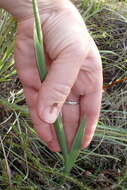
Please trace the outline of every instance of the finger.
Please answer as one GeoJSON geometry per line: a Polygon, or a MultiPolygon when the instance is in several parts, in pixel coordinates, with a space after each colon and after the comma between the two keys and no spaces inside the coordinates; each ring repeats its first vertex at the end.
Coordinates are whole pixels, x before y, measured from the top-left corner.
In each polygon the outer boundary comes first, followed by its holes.
{"type": "MultiPolygon", "coordinates": [[[[65,103],[62,109],[62,116],[64,128],[67,141],[68,149],[69,150],[70,150],[76,133],[77,131],[77,129],[79,125],[79,120],[80,110],[80,106],[79,104],[73,105],[67,104],[65,103]]],[[[79,97],[72,94],[67,98],[67,101],[74,101],[79,102],[79,97]]]]}
{"type": "Polygon", "coordinates": [[[52,141],[53,135],[52,137],[52,132],[50,126],[51,128],[50,124],[44,122],[38,117],[36,108],[37,100],[38,91],[35,90],[31,88],[24,87],[24,92],[26,99],[26,101],[28,105],[30,112],[31,117],[34,127],[36,130],[40,138],[47,143],[51,141],[52,141]]]}
{"type": "MultiPolygon", "coordinates": [[[[66,138],[67,142],[68,150],[70,150],[73,142],[74,138],[75,135],[79,124],[79,106],[80,106],[79,104],[75,105],[65,104],[67,103],[65,103],[62,108],[61,115],[62,113],[62,121],[64,128],[66,138]]],[[[51,151],[57,152],[61,150],[60,149],[57,138],[54,128],[52,127],[53,140],[52,141],[48,143],[48,147],[49,147],[51,151]]],[[[79,102],[79,96],[75,96],[75,95],[71,93],[67,98],[67,101],[74,101],[79,102]]]]}
{"type": "Polygon", "coordinates": [[[67,54],[66,56],[60,56],[57,60],[52,63],[49,72],[48,70],[48,74],[45,80],[42,84],[41,90],[40,90],[38,98],[38,113],[41,119],[49,123],[54,123],[66,99],[70,92],[72,87],[76,80],[80,69],[80,66],[82,62],[78,57],[78,59],[70,57],[69,58],[67,54]]]}
{"type": "Polygon", "coordinates": [[[54,125],[51,125],[52,137],[53,135],[52,141],[51,141],[47,144],[49,149],[54,152],[60,152],[60,148],[56,134],[55,130],[54,125]]]}
{"type": "MultiPolygon", "coordinates": [[[[26,22],[22,23],[24,24],[20,24],[19,23],[18,28],[15,53],[16,67],[18,74],[19,77],[24,87],[24,91],[27,103],[29,107],[31,118],[33,122],[33,124],[38,134],[42,140],[46,142],[50,142],[52,139],[52,133],[50,127],[50,125],[41,120],[40,119],[38,116],[36,106],[37,108],[37,98],[39,89],[41,86],[41,81],[40,81],[38,72],[35,59],[35,55],[33,43],[32,28],[30,27],[34,26],[30,23],[29,22],[29,27],[30,31],[26,30],[27,26],[28,28],[28,23],[26,22]]],[[[47,55],[46,56],[47,65],[49,66],[50,62],[47,55]]]]}
{"type": "Polygon", "coordinates": [[[100,91],[94,92],[90,94],[88,94],[81,98],[81,115],[84,116],[85,116],[86,120],[86,126],[84,138],[83,143],[83,148],[86,148],[90,143],[93,137],[96,127],[99,117],[101,105],[102,94],[101,89],[100,91]]]}

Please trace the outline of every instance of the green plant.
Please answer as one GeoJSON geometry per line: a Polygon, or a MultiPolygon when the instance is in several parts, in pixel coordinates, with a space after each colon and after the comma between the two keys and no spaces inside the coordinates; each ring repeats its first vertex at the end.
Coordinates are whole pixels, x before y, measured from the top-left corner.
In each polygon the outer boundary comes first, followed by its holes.
{"type": "MultiPolygon", "coordinates": [[[[85,121],[83,118],[80,122],[80,125],[70,151],[68,151],[66,139],[64,131],[64,129],[60,115],[54,124],[58,140],[61,150],[63,154],[64,160],[64,173],[68,175],[73,166],[79,154],[79,150],[80,150],[84,132],[85,125],[85,121]]],[[[42,82],[45,78],[47,73],[45,61],[44,54],[44,48],[42,47],[43,41],[43,39],[41,25],[40,19],[39,12],[36,0],[33,0],[33,6],[35,19],[34,38],[35,49],[37,65],[38,67],[40,78],[40,79],[42,82]]]]}
{"type": "Polygon", "coordinates": [[[10,77],[15,75],[16,73],[13,66],[14,66],[14,59],[12,57],[14,46],[15,31],[16,25],[14,19],[7,13],[3,10],[1,8],[0,13],[1,17],[0,18],[1,22],[0,23],[0,82],[4,82],[5,81],[10,80],[10,77]],[[6,65],[5,63],[6,61],[6,65]]]}

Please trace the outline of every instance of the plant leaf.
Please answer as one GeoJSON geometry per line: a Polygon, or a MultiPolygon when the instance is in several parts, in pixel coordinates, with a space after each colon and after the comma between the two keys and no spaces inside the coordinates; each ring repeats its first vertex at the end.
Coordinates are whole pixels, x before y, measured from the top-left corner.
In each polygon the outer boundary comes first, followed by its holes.
{"type": "MultiPolygon", "coordinates": [[[[32,0],[34,12],[35,21],[34,30],[34,42],[36,58],[38,69],[41,81],[43,81],[45,79],[47,72],[46,68],[44,52],[43,43],[42,39],[43,39],[42,31],[41,27],[41,23],[40,19],[39,12],[37,4],[37,0],[32,0]]],[[[65,135],[64,130],[60,116],[59,116],[54,125],[58,140],[60,147],[64,157],[65,162],[66,161],[68,154],[67,148],[66,139],[65,135]]]]}
{"type": "Polygon", "coordinates": [[[68,153],[66,139],[64,131],[64,128],[62,123],[61,116],[59,116],[56,121],[55,123],[55,127],[56,133],[59,143],[59,144],[61,148],[61,150],[63,154],[65,162],[66,162],[68,157],[68,153]]]}
{"type": "Polygon", "coordinates": [[[73,166],[76,160],[79,155],[81,146],[82,145],[82,141],[84,136],[85,123],[86,123],[85,121],[87,120],[83,119],[80,121],[80,125],[76,135],[73,142],[71,150],[69,153],[67,161],[65,167],[64,171],[66,174],[70,174],[69,173],[73,166]]]}
{"type": "Polygon", "coordinates": [[[43,44],[39,42],[39,37],[38,39],[37,30],[35,26],[34,28],[34,41],[35,51],[37,64],[40,77],[40,80],[43,81],[45,79],[47,72],[46,68],[44,55],[44,51],[42,45],[43,47],[43,44]]]}

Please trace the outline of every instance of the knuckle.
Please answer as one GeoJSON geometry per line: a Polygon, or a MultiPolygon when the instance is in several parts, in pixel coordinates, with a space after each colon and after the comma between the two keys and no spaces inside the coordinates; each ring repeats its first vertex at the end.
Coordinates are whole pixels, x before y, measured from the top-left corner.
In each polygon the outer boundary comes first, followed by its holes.
{"type": "Polygon", "coordinates": [[[54,86],[54,91],[55,91],[59,94],[64,96],[68,95],[69,91],[70,91],[70,87],[66,85],[62,84],[56,84],[58,85],[54,86]]]}
{"type": "Polygon", "coordinates": [[[65,84],[56,83],[58,84],[55,83],[55,84],[48,85],[48,83],[44,83],[46,84],[44,85],[46,89],[47,90],[43,90],[46,92],[50,92],[50,97],[56,101],[56,103],[58,103],[62,101],[63,102],[64,102],[66,98],[70,91],[70,89],[69,85],[65,84]]]}
{"type": "Polygon", "coordinates": [[[57,97],[55,98],[59,101],[63,101],[63,103],[70,91],[70,88],[67,86],[62,84],[58,84],[54,86],[53,89],[53,93],[55,97],[53,98],[57,97]]]}
{"type": "Polygon", "coordinates": [[[102,61],[100,56],[98,55],[99,56],[92,57],[90,61],[91,62],[93,66],[92,65],[92,70],[97,73],[102,72],[102,61]]]}
{"type": "Polygon", "coordinates": [[[70,52],[74,53],[73,54],[73,57],[80,60],[81,59],[83,58],[84,59],[87,52],[89,48],[88,47],[84,42],[84,39],[81,40],[81,39],[76,40],[76,38],[74,42],[72,45],[71,44],[69,48],[70,52]]]}

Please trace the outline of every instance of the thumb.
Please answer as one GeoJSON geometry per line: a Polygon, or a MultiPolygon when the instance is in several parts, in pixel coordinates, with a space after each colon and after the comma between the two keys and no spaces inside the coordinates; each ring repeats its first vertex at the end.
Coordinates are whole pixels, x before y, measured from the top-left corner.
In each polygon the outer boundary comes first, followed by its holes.
{"type": "Polygon", "coordinates": [[[50,123],[54,123],[59,114],[60,111],[66,99],[69,94],[72,87],[75,82],[79,72],[81,63],[81,60],[78,60],[71,57],[73,56],[67,56],[67,54],[66,53],[66,58],[62,56],[58,57],[54,62],[52,62],[47,76],[45,80],[42,84],[42,86],[39,93],[37,109],[39,117],[44,121],[50,123]]]}

